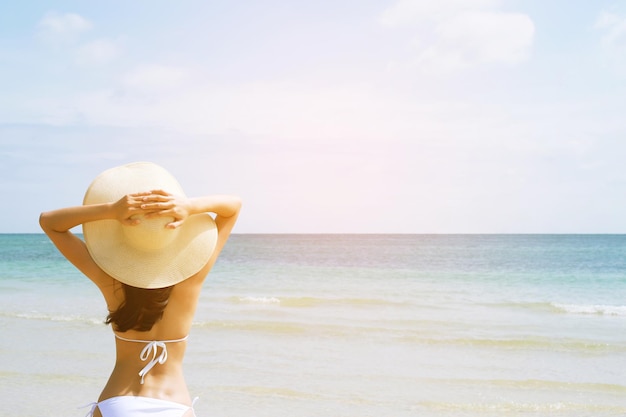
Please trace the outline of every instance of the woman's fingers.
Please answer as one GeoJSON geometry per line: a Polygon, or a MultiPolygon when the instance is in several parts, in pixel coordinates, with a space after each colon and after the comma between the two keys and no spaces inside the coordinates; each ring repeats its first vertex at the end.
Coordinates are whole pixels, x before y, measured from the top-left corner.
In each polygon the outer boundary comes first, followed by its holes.
{"type": "Polygon", "coordinates": [[[171,194],[161,189],[156,189],[149,191],[153,194],[158,194],[166,196],[171,196],[171,194]]]}
{"type": "Polygon", "coordinates": [[[164,208],[162,209],[155,209],[148,211],[145,212],[144,215],[145,218],[168,217],[178,218],[178,216],[175,209],[171,208],[164,208]]]}
{"type": "Polygon", "coordinates": [[[155,190],[144,191],[130,194],[132,196],[139,196],[158,195],[168,196],[172,194],[170,194],[164,191],[159,189],[155,189],[155,190]]]}
{"type": "Polygon", "coordinates": [[[139,224],[140,222],[140,220],[135,218],[128,218],[124,220],[123,223],[129,226],[133,226],[139,224]]]}
{"type": "Polygon", "coordinates": [[[168,209],[173,207],[173,197],[168,195],[160,194],[158,191],[159,190],[146,193],[142,193],[136,196],[140,199],[140,208],[146,210],[161,210],[168,209]]]}
{"type": "Polygon", "coordinates": [[[166,227],[172,229],[174,229],[178,227],[182,224],[184,220],[179,220],[167,224],[166,227]]]}
{"type": "Polygon", "coordinates": [[[138,201],[148,202],[153,201],[168,201],[174,198],[172,195],[162,190],[150,190],[152,191],[147,191],[130,194],[128,196],[129,198],[134,199],[138,201]]]}
{"type": "Polygon", "coordinates": [[[136,225],[140,223],[142,218],[147,219],[161,217],[172,217],[173,221],[167,224],[165,227],[174,229],[180,226],[184,221],[187,215],[183,210],[183,213],[178,205],[177,197],[162,190],[152,190],[127,195],[126,216],[124,223],[128,225],[136,225]],[[142,217],[133,218],[134,214],[140,214],[142,217]]]}
{"type": "Polygon", "coordinates": [[[151,196],[146,196],[142,198],[142,201],[147,202],[164,202],[173,200],[173,198],[169,196],[153,195],[149,195],[151,196]]]}
{"type": "Polygon", "coordinates": [[[159,202],[143,203],[139,206],[142,210],[151,211],[160,211],[173,209],[174,205],[173,203],[168,201],[169,202],[159,202]]]}
{"type": "Polygon", "coordinates": [[[154,191],[149,194],[141,196],[141,201],[142,199],[143,204],[166,203],[174,201],[174,197],[170,195],[166,195],[158,193],[154,191]]]}

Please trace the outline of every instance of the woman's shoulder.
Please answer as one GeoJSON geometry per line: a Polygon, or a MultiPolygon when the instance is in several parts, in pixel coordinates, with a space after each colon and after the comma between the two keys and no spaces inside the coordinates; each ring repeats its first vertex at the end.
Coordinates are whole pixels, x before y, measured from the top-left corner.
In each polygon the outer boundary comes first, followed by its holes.
{"type": "Polygon", "coordinates": [[[174,285],[174,288],[171,295],[178,294],[186,297],[191,296],[199,295],[202,289],[202,286],[207,275],[209,271],[204,271],[204,267],[202,270],[188,278],[174,285]]]}
{"type": "Polygon", "coordinates": [[[190,278],[182,282],[175,285],[170,295],[167,306],[164,312],[164,321],[187,321],[191,322],[193,318],[200,295],[202,287],[202,280],[195,281],[190,278]]]}

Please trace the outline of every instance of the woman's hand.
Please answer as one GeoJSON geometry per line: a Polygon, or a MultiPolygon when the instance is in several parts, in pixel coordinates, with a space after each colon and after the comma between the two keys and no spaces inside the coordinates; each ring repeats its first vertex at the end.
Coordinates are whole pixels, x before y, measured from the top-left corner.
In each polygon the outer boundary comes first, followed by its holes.
{"type": "Polygon", "coordinates": [[[140,209],[145,211],[145,218],[166,217],[173,217],[174,221],[166,225],[167,228],[178,228],[189,217],[190,213],[188,206],[188,200],[183,197],[175,196],[162,190],[153,190],[148,193],[141,193],[140,197],[142,201],[140,205],[140,209]]]}
{"type": "Polygon", "coordinates": [[[134,225],[139,224],[140,220],[132,217],[136,215],[146,215],[147,211],[142,208],[142,204],[144,204],[144,197],[149,196],[151,192],[143,192],[141,193],[137,193],[125,195],[113,204],[113,211],[116,219],[121,223],[127,225],[134,225]]]}

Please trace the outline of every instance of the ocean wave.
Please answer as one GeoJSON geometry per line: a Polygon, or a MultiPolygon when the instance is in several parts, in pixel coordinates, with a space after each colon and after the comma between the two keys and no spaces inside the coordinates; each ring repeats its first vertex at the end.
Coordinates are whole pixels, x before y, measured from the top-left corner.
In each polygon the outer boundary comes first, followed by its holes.
{"type": "MultiPolygon", "coordinates": [[[[626,386],[624,385],[605,383],[583,382],[544,380],[535,379],[517,380],[499,380],[488,380],[488,383],[500,387],[529,390],[536,390],[543,391],[548,390],[553,392],[558,391],[593,392],[602,393],[626,394],[626,386]]],[[[468,383],[475,384],[475,380],[468,380],[468,383]]]]}
{"type": "Polygon", "coordinates": [[[36,312],[25,313],[21,312],[13,313],[15,312],[0,312],[1,317],[22,319],[29,320],[51,321],[58,322],[78,322],[90,324],[103,324],[103,319],[74,315],[60,315],[48,313],[36,312]]]}
{"type": "Polygon", "coordinates": [[[242,297],[229,297],[228,300],[232,303],[274,305],[285,307],[300,307],[333,306],[361,306],[365,307],[370,306],[379,306],[402,305],[406,303],[381,299],[363,298],[331,298],[309,297],[285,297],[263,296],[244,296],[242,297]]]}
{"type": "Polygon", "coordinates": [[[234,392],[248,395],[264,397],[270,396],[294,399],[317,399],[322,397],[320,395],[308,392],[300,391],[284,387],[262,386],[214,386],[211,390],[225,392],[234,392]]]}
{"type": "Polygon", "coordinates": [[[559,312],[569,313],[573,314],[590,315],[617,316],[621,316],[626,317],[626,306],[620,305],[597,305],[573,304],[551,303],[551,306],[559,312]]]}
{"type": "Polygon", "coordinates": [[[350,322],[343,323],[327,323],[300,321],[258,320],[212,320],[210,321],[198,321],[193,323],[194,327],[212,330],[240,331],[257,332],[272,334],[306,334],[314,337],[349,338],[374,337],[380,337],[386,340],[390,338],[399,338],[408,331],[404,329],[394,329],[377,326],[370,326],[356,325],[350,322]]]}
{"type": "Polygon", "coordinates": [[[576,352],[590,354],[604,354],[610,352],[626,352],[626,346],[621,345],[597,342],[589,340],[579,339],[547,338],[530,337],[515,339],[507,339],[473,338],[469,337],[465,338],[448,338],[444,337],[438,338],[415,335],[409,335],[398,336],[397,340],[405,343],[431,345],[462,346],[466,346],[504,350],[519,350],[523,351],[534,350],[546,350],[558,352],[576,352]]]}
{"type": "Polygon", "coordinates": [[[280,299],[273,297],[257,297],[248,296],[244,297],[232,297],[230,301],[237,302],[245,303],[268,304],[280,304],[280,299]]]}
{"type": "Polygon", "coordinates": [[[200,328],[225,330],[257,332],[279,334],[286,334],[303,333],[308,331],[306,326],[296,323],[265,321],[232,321],[212,321],[194,322],[193,325],[200,328]]]}
{"type": "Polygon", "coordinates": [[[518,308],[532,310],[539,312],[566,314],[593,315],[608,316],[626,316],[626,306],[622,305],[583,304],[574,304],[551,302],[513,302],[509,303],[495,303],[486,305],[498,308],[518,308]]]}
{"type": "Polygon", "coordinates": [[[466,415],[466,413],[490,413],[505,413],[505,415],[516,415],[530,413],[540,413],[544,415],[570,415],[569,413],[577,413],[573,415],[598,416],[612,415],[611,416],[626,415],[626,407],[609,404],[582,403],[568,402],[548,402],[544,403],[512,402],[500,402],[496,403],[484,402],[468,403],[420,402],[419,406],[432,411],[442,412],[463,413],[460,415],[466,415]]]}
{"type": "Polygon", "coordinates": [[[472,337],[455,337],[446,333],[432,333],[416,327],[394,327],[390,325],[358,325],[353,322],[348,321],[344,323],[327,323],[299,321],[263,320],[215,320],[194,322],[194,327],[211,331],[255,332],[267,334],[330,338],[332,339],[365,340],[378,340],[387,343],[395,343],[412,345],[458,347],[463,349],[469,347],[491,350],[508,351],[535,351],[574,352],[587,355],[601,355],[609,353],[626,353],[626,345],[618,343],[609,343],[581,338],[545,337],[535,336],[506,338],[472,337]]]}

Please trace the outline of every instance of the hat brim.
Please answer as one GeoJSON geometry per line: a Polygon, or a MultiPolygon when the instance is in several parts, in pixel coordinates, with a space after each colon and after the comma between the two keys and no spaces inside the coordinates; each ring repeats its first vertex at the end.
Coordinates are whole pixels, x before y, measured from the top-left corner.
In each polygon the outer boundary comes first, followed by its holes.
{"type": "Polygon", "coordinates": [[[135,287],[151,289],[167,287],[181,282],[200,271],[204,267],[214,250],[217,239],[217,229],[213,218],[208,214],[199,214],[188,217],[179,229],[175,240],[169,245],[161,249],[153,251],[146,251],[135,248],[124,239],[123,227],[135,227],[133,226],[123,226],[116,220],[101,220],[84,224],[83,230],[87,247],[93,259],[99,267],[112,277],[124,283],[135,287]]]}
{"type": "MultiPolygon", "coordinates": [[[[175,237],[166,245],[155,250],[142,249],[131,245],[125,237],[124,228],[141,226],[127,226],[116,220],[104,219],[83,224],[83,231],[88,251],[97,265],[108,274],[119,281],[131,286],[150,289],[167,287],[179,283],[200,271],[206,264],[214,251],[217,240],[217,228],[214,220],[208,212],[189,216],[175,231],[175,237]]],[[[96,177],[85,194],[84,205],[118,201],[124,195],[160,189],[175,195],[184,196],[182,188],[174,177],[162,167],[148,162],[139,162],[109,169],[96,177]]]]}

